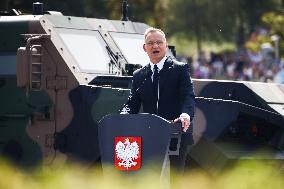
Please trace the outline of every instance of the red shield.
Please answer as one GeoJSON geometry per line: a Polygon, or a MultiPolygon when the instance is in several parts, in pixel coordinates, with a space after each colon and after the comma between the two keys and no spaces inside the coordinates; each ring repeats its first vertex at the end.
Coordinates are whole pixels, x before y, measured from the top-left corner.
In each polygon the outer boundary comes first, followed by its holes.
{"type": "Polygon", "coordinates": [[[141,165],[141,148],[142,150],[141,141],[141,137],[115,137],[114,150],[114,162],[115,166],[117,169],[127,171],[136,170],[140,169],[141,165]]]}

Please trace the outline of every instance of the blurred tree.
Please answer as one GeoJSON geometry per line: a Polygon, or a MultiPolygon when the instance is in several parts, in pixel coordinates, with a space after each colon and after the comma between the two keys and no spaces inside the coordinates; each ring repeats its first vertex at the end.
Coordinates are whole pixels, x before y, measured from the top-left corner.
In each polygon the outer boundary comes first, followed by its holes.
{"type": "Polygon", "coordinates": [[[44,3],[44,10],[49,10],[62,12],[64,15],[77,16],[85,16],[84,7],[84,1],[71,0],[65,1],[67,0],[43,0],[39,1],[44,3]]]}
{"type": "MultiPolygon", "coordinates": [[[[50,10],[59,11],[65,14],[65,15],[69,15],[82,16],[84,13],[81,7],[83,7],[81,1],[71,0],[67,1],[69,2],[62,0],[31,0],[4,0],[4,2],[6,2],[6,10],[16,9],[21,11],[23,13],[31,13],[32,11],[34,1],[35,2],[40,2],[44,3],[44,10],[50,10]]],[[[1,2],[1,4],[0,5],[5,4],[1,2]]]]}
{"type": "Polygon", "coordinates": [[[270,11],[277,10],[280,8],[282,3],[281,0],[248,0],[250,1],[244,0],[238,0],[239,4],[238,9],[240,10],[238,11],[239,15],[238,16],[242,18],[242,20],[246,22],[247,24],[247,28],[250,32],[254,30],[256,26],[260,24],[261,22],[261,18],[263,14],[270,11]]]}
{"type": "MultiPolygon", "coordinates": [[[[276,34],[277,35],[281,38],[279,38],[280,40],[279,49],[280,57],[282,57],[284,58],[284,21],[284,13],[278,12],[270,12],[263,15],[262,20],[265,24],[267,26],[270,28],[270,34],[271,36],[276,34]]],[[[273,44],[272,41],[271,43],[273,44]]]]}
{"type": "Polygon", "coordinates": [[[216,1],[206,0],[170,0],[169,10],[170,10],[168,18],[168,29],[170,33],[181,33],[189,39],[196,39],[197,43],[198,54],[200,54],[202,50],[202,41],[207,40],[218,42],[222,40],[234,42],[236,39],[237,45],[241,47],[244,43],[246,35],[252,31],[261,22],[260,18],[265,12],[278,9],[281,5],[281,0],[249,0],[251,1],[243,0],[220,0],[216,1]]]}
{"type": "MultiPolygon", "coordinates": [[[[86,17],[103,18],[110,18],[111,11],[107,9],[107,4],[108,0],[84,0],[84,9],[85,15],[86,17]]],[[[118,2],[117,0],[117,4],[121,4],[118,2]]]]}
{"type": "Polygon", "coordinates": [[[27,1],[19,0],[6,0],[7,7],[5,7],[9,10],[14,9],[20,10],[22,12],[31,12],[32,8],[32,6],[33,0],[25,0],[27,1]]]}
{"type": "Polygon", "coordinates": [[[0,3],[0,11],[7,11],[8,9],[8,0],[1,0],[0,3]]]}
{"type": "MultiPolygon", "coordinates": [[[[142,22],[146,22],[148,24],[156,27],[163,28],[165,25],[167,14],[167,10],[168,0],[128,0],[129,8],[129,19],[132,21],[142,22]]],[[[107,9],[111,11],[110,18],[113,19],[121,19],[122,13],[122,7],[121,9],[122,1],[119,4],[117,0],[108,0],[107,3],[107,9]]]]}
{"type": "Polygon", "coordinates": [[[273,12],[269,12],[269,13],[264,14],[262,18],[262,21],[271,29],[271,33],[279,35],[283,40],[284,38],[284,14],[282,13],[273,12]]]}
{"type": "Polygon", "coordinates": [[[233,0],[221,0],[217,1],[205,0],[175,0],[170,3],[171,10],[168,22],[168,28],[170,33],[177,32],[182,33],[190,39],[196,39],[197,45],[198,54],[200,54],[202,50],[202,41],[209,39],[215,41],[219,41],[225,39],[231,39],[235,27],[234,23],[235,23],[234,17],[235,19],[237,12],[235,8],[237,3],[233,0]],[[170,27],[174,25],[176,27],[170,27]]]}
{"type": "MultiPolygon", "coordinates": [[[[67,0],[69,1],[63,0],[5,0],[1,0],[1,2],[0,7],[5,6],[6,8],[5,7],[6,10],[17,9],[21,11],[23,13],[31,13],[32,11],[33,3],[36,2],[42,2],[44,5],[44,11],[48,10],[59,11],[63,13],[64,15],[81,16],[85,16],[84,3],[88,0],[84,0],[82,1],[72,0],[67,0]]],[[[92,1],[98,2],[98,0],[94,0],[92,1]]],[[[5,8],[0,8],[3,9],[5,8]]]]}
{"type": "MultiPolygon", "coordinates": [[[[197,49],[200,54],[202,50],[202,42],[208,40],[217,42],[224,41],[236,42],[238,47],[242,47],[246,37],[257,25],[261,23],[261,17],[265,12],[274,11],[284,7],[284,0],[220,0],[216,1],[208,0],[128,0],[129,8],[129,19],[133,21],[144,22],[150,25],[164,29],[170,35],[177,34],[181,34],[188,39],[195,39],[197,42],[197,49]]],[[[44,10],[54,10],[62,12],[64,15],[81,16],[112,19],[121,19],[122,15],[122,4],[123,0],[67,0],[38,0],[44,3],[44,10]]],[[[1,0],[0,7],[2,10],[15,8],[27,13],[32,13],[32,3],[37,0],[1,0]]]]}

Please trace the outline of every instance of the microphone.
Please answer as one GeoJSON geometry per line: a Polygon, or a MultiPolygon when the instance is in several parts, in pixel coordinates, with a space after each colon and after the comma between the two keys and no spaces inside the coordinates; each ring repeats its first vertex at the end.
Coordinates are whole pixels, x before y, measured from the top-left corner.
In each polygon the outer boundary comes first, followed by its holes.
{"type": "Polygon", "coordinates": [[[124,104],[119,110],[120,114],[129,114],[130,109],[129,109],[128,105],[131,100],[137,95],[140,90],[144,85],[147,80],[148,79],[150,78],[151,80],[152,72],[153,71],[149,71],[142,82],[141,83],[139,87],[128,97],[128,100],[124,104]]]}

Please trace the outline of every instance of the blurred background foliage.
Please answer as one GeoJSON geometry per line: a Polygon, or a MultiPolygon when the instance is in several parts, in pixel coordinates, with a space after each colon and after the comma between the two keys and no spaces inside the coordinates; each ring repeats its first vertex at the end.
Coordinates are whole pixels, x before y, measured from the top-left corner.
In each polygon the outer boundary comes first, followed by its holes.
{"type": "MultiPolygon", "coordinates": [[[[185,61],[192,65],[193,78],[215,78],[236,80],[269,81],[274,80],[273,76],[283,70],[282,79],[283,84],[284,82],[284,0],[173,0],[128,0],[129,8],[129,19],[132,21],[143,22],[155,27],[163,29],[166,33],[170,45],[176,46],[177,54],[185,61]]],[[[59,11],[66,15],[85,17],[91,17],[109,19],[121,19],[122,15],[122,0],[37,0],[44,3],[44,10],[59,11]]],[[[32,13],[32,4],[36,0],[0,0],[0,10],[8,10],[15,9],[19,10],[23,13],[32,13]]]]}
{"type": "MultiPolygon", "coordinates": [[[[284,31],[283,23],[284,17],[284,0],[219,0],[215,1],[209,0],[128,0],[129,6],[129,17],[131,21],[144,22],[150,25],[161,28],[167,32],[170,39],[176,42],[183,40],[195,42],[198,55],[203,49],[203,45],[212,42],[217,44],[228,43],[234,43],[236,48],[245,44],[245,41],[256,27],[264,25],[270,28],[272,34],[279,34],[283,39],[284,31]]],[[[43,2],[46,10],[53,10],[60,11],[65,15],[81,16],[111,19],[121,19],[121,8],[122,0],[83,0],[79,1],[75,0],[39,0],[39,2],[43,2]]],[[[0,10],[18,9],[25,13],[30,13],[32,9],[32,4],[35,0],[1,0],[0,5],[0,10]]],[[[186,53],[183,49],[181,53],[186,53]]]]}
{"type": "Polygon", "coordinates": [[[219,174],[213,175],[209,175],[201,170],[192,170],[181,175],[182,174],[170,173],[173,174],[170,187],[169,182],[162,182],[160,175],[150,169],[142,173],[136,174],[120,174],[112,169],[103,172],[96,168],[84,168],[74,165],[64,166],[59,161],[57,165],[45,167],[40,169],[29,171],[22,170],[0,159],[0,188],[7,189],[57,189],[61,188],[76,189],[80,188],[89,189],[108,189],[112,188],[119,189],[163,189],[167,188],[178,189],[186,189],[190,188],[205,189],[266,189],[270,188],[277,189],[283,189],[284,184],[283,175],[279,168],[279,164],[276,162],[271,162],[251,161],[237,162],[232,168],[219,174]]]}

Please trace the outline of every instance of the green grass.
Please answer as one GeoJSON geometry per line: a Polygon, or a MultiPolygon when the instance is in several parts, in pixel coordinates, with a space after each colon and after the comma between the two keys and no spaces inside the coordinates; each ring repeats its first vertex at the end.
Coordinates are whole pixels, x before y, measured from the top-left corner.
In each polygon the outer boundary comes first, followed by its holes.
{"type": "MultiPolygon", "coordinates": [[[[134,189],[163,189],[168,188],[167,183],[161,183],[159,175],[152,172],[136,175],[121,175],[114,172],[104,172],[103,176],[101,172],[94,168],[92,169],[76,165],[68,166],[64,166],[60,163],[47,167],[43,167],[35,171],[25,171],[17,168],[4,161],[1,161],[0,166],[0,189],[62,189],[66,188],[71,189],[76,189],[80,188],[87,189],[134,189]]],[[[192,188],[197,189],[266,189],[270,188],[277,189],[284,189],[284,184],[283,173],[279,173],[279,167],[278,163],[273,163],[269,164],[258,161],[254,161],[249,163],[242,163],[238,164],[233,168],[215,176],[210,176],[204,172],[195,170],[195,171],[188,172],[183,175],[176,175],[173,183],[172,184],[172,188],[184,189],[192,188]]]]}

